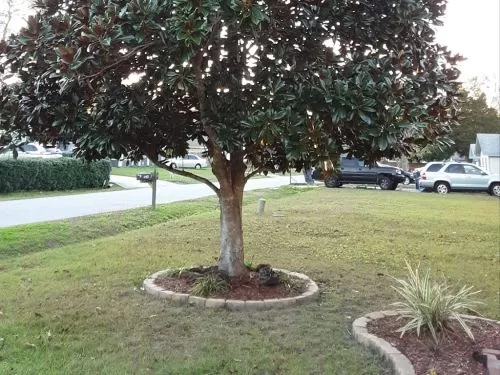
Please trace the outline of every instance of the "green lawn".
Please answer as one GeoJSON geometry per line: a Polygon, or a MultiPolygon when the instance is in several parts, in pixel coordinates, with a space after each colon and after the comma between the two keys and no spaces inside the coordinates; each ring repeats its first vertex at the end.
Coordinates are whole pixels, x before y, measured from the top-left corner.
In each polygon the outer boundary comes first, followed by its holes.
{"type": "Polygon", "coordinates": [[[351,189],[283,189],[249,194],[246,201],[244,226],[247,259],[254,263],[267,262],[277,267],[304,272],[318,281],[322,298],[316,303],[286,310],[249,313],[237,313],[178,307],[143,294],[137,288],[148,274],[164,268],[213,263],[217,257],[218,239],[218,212],[214,198],[164,207],[157,211],[145,210],[39,225],[24,226],[0,230],[0,282],[1,288],[0,313],[0,374],[391,374],[386,365],[376,356],[357,345],[351,337],[351,322],[363,313],[390,307],[395,297],[389,275],[404,276],[404,259],[430,267],[438,277],[446,276],[453,285],[471,284],[482,290],[478,297],[483,303],[479,311],[490,317],[499,319],[499,200],[485,195],[460,194],[438,195],[351,189]],[[261,194],[267,199],[266,214],[261,217],[255,215],[256,201],[261,194]],[[31,244],[24,246],[21,236],[31,244]],[[88,234],[82,230],[89,225],[88,234]]]}
{"type": "Polygon", "coordinates": [[[0,194],[0,201],[13,200],[26,199],[41,198],[59,196],[74,195],[91,193],[104,192],[116,191],[123,190],[121,187],[113,184],[111,187],[103,189],[102,188],[84,189],[67,190],[57,191],[27,191],[11,193],[4,194],[0,194]]]}
{"type": "MultiPolygon", "coordinates": [[[[177,175],[163,169],[157,168],[157,171],[159,175],[159,179],[170,182],[184,184],[195,184],[200,183],[192,178],[177,175]]],[[[149,173],[153,172],[154,167],[137,167],[113,167],[111,174],[113,175],[133,177],[135,178],[137,173],[144,172],[149,173]]],[[[218,181],[210,168],[203,168],[201,169],[185,169],[185,171],[190,172],[197,175],[205,178],[213,182],[218,181]]],[[[252,178],[262,178],[266,176],[260,175],[259,176],[255,176],[252,178]]]]}
{"type": "MultiPolygon", "coordinates": [[[[113,167],[111,174],[115,175],[133,177],[135,178],[137,173],[144,172],[150,173],[153,172],[154,167],[113,167]]],[[[170,182],[177,183],[187,184],[200,183],[193,179],[175,174],[162,169],[156,168],[159,175],[159,179],[170,182]]],[[[204,177],[214,182],[217,181],[210,168],[204,168],[202,169],[186,169],[186,171],[191,172],[199,176],[204,177]]]]}

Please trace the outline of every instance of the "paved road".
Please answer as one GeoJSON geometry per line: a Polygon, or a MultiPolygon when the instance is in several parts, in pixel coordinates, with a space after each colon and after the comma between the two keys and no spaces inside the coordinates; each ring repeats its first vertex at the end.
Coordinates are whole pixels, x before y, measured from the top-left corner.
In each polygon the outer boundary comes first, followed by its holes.
{"type": "MultiPolygon", "coordinates": [[[[87,194],[7,201],[0,201],[0,227],[8,227],[17,225],[57,220],[88,215],[131,209],[151,205],[151,188],[146,184],[138,185],[134,178],[112,176],[112,181],[123,184],[128,190],[87,194]]],[[[194,199],[216,195],[209,187],[203,184],[174,184],[159,180],[157,195],[157,203],[161,204],[194,199]]],[[[245,191],[268,188],[274,188],[290,184],[290,176],[276,176],[267,178],[250,179],[245,188],[245,191]]],[[[303,176],[293,176],[295,182],[304,182],[303,176]]]]}

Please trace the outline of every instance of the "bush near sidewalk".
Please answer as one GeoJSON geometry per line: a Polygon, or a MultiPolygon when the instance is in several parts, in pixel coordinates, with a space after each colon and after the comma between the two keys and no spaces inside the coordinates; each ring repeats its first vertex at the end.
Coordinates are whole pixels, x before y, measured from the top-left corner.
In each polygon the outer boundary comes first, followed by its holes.
{"type": "Polygon", "coordinates": [[[104,160],[90,163],[75,159],[61,158],[57,159],[34,159],[0,160],[0,193],[9,193],[13,192],[34,190],[41,191],[66,190],[101,187],[109,182],[111,167],[109,162],[104,160]]]}

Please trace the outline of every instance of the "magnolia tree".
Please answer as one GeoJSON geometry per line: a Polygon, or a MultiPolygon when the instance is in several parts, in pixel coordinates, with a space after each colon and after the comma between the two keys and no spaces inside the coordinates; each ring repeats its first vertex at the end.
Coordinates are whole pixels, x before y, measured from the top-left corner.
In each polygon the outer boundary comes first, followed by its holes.
{"type": "Polygon", "coordinates": [[[283,171],[324,160],[336,161],[342,152],[370,161],[410,153],[415,145],[422,145],[448,134],[454,125],[458,70],[454,67],[459,58],[434,42],[434,30],[445,10],[445,1],[439,0],[39,0],[36,5],[38,12],[18,34],[0,45],[6,68],[19,75],[20,84],[3,88],[0,104],[1,127],[7,132],[47,142],[63,140],[76,142],[78,156],[89,160],[126,155],[131,158],[146,156],[160,167],[205,183],[216,192],[220,202],[220,248],[219,269],[231,276],[245,276],[242,225],[242,198],[245,184],[255,172],[283,171]],[[171,169],[162,162],[163,157],[185,155],[189,139],[205,144],[218,185],[186,171],[171,169]]]}

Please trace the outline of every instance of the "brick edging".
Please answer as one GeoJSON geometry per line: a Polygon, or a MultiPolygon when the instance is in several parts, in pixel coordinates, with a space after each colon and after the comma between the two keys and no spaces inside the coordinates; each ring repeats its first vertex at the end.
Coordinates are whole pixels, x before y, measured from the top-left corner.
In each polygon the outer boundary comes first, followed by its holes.
{"type": "MultiPolygon", "coordinates": [[[[383,311],[373,312],[357,319],[353,323],[353,336],[358,342],[365,346],[375,350],[384,358],[390,362],[394,369],[396,375],[416,375],[415,371],[413,366],[407,357],[385,340],[375,335],[368,333],[367,327],[367,323],[373,320],[379,319],[390,316],[396,316],[400,313],[390,310],[388,311],[383,311]]],[[[494,322],[500,324],[500,321],[497,321],[481,317],[466,315],[462,315],[468,319],[479,319],[494,322]]]]}
{"type": "Polygon", "coordinates": [[[319,295],[319,289],[316,283],[307,276],[303,274],[281,269],[273,269],[287,275],[307,281],[306,291],[300,295],[295,297],[246,301],[242,300],[207,298],[199,297],[184,293],[180,293],[167,290],[153,283],[157,277],[169,271],[169,268],[155,273],[149,276],[143,283],[143,288],[145,292],[158,298],[173,301],[180,305],[191,305],[209,308],[224,308],[233,311],[257,311],[281,308],[286,308],[311,302],[317,299],[319,295]]]}

